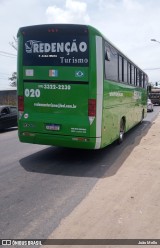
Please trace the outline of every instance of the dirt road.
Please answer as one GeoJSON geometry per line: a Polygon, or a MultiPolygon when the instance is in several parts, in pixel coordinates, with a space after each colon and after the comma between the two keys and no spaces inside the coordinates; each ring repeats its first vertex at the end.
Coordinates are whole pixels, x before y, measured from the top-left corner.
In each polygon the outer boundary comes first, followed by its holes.
{"type": "MultiPolygon", "coordinates": [[[[122,239],[160,239],[160,114],[156,119],[146,135],[142,139],[139,145],[135,147],[131,154],[126,159],[123,164],[113,176],[101,178],[86,198],[74,210],[70,215],[63,220],[55,231],[50,235],[49,239],[122,239]]],[[[120,246],[104,246],[107,247],[123,247],[122,245],[120,246]]],[[[68,248],[72,246],[64,246],[68,248]]],[[[97,247],[96,245],[91,247],[97,247]]]]}

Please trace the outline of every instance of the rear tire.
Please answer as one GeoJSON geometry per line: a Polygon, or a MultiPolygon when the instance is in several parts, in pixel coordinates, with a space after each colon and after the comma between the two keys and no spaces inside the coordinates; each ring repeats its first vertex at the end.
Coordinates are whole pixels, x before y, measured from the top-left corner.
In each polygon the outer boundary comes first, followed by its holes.
{"type": "Polygon", "coordinates": [[[118,144],[121,144],[122,143],[124,139],[125,127],[125,123],[124,119],[121,119],[120,124],[120,129],[118,141],[118,144]]]}
{"type": "Polygon", "coordinates": [[[140,123],[142,123],[144,118],[144,109],[142,112],[140,123]]]}

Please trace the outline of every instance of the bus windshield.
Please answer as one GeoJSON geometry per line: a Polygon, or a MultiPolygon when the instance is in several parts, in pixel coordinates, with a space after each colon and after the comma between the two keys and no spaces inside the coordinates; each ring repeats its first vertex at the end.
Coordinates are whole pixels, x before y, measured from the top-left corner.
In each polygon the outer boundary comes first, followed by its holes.
{"type": "Polygon", "coordinates": [[[50,28],[44,25],[41,29],[37,28],[27,29],[22,31],[23,35],[23,65],[26,66],[79,66],[84,67],[88,66],[89,62],[89,49],[88,34],[88,30],[86,26],[82,26],[77,32],[76,28],[74,26],[70,29],[61,25],[61,27],[58,26],[54,28],[50,28]]]}

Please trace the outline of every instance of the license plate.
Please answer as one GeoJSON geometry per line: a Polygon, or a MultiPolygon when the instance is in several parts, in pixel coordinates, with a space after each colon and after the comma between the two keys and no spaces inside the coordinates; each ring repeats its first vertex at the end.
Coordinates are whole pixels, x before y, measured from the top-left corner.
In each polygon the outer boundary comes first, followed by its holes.
{"type": "Polygon", "coordinates": [[[60,125],[56,124],[47,124],[46,127],[47,130],[59,131],[60,129],[60,125]]]}

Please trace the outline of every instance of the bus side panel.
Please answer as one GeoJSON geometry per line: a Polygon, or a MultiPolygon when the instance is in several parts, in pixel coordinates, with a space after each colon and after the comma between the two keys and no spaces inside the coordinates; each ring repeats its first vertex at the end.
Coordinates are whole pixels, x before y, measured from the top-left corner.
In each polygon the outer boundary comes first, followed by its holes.
{"type": "Polygon", "coordinates": [[[131,85],[128,85],[120,83],[116,83],[111,81],[105,80],[104,83],[104,95],[103,112],[102,135],[102,147],[106,146],[110,144],[115,140],[119,138],[120,125],[120,121],[122,117],[124,117],[126,122],[125,131],[127,131],[140,122],[142,118],[142,113],[144,109],[144,118],[146,115],[146,97],[147,97],[145,89],[139,88],[137,88],[131,85]]]}

